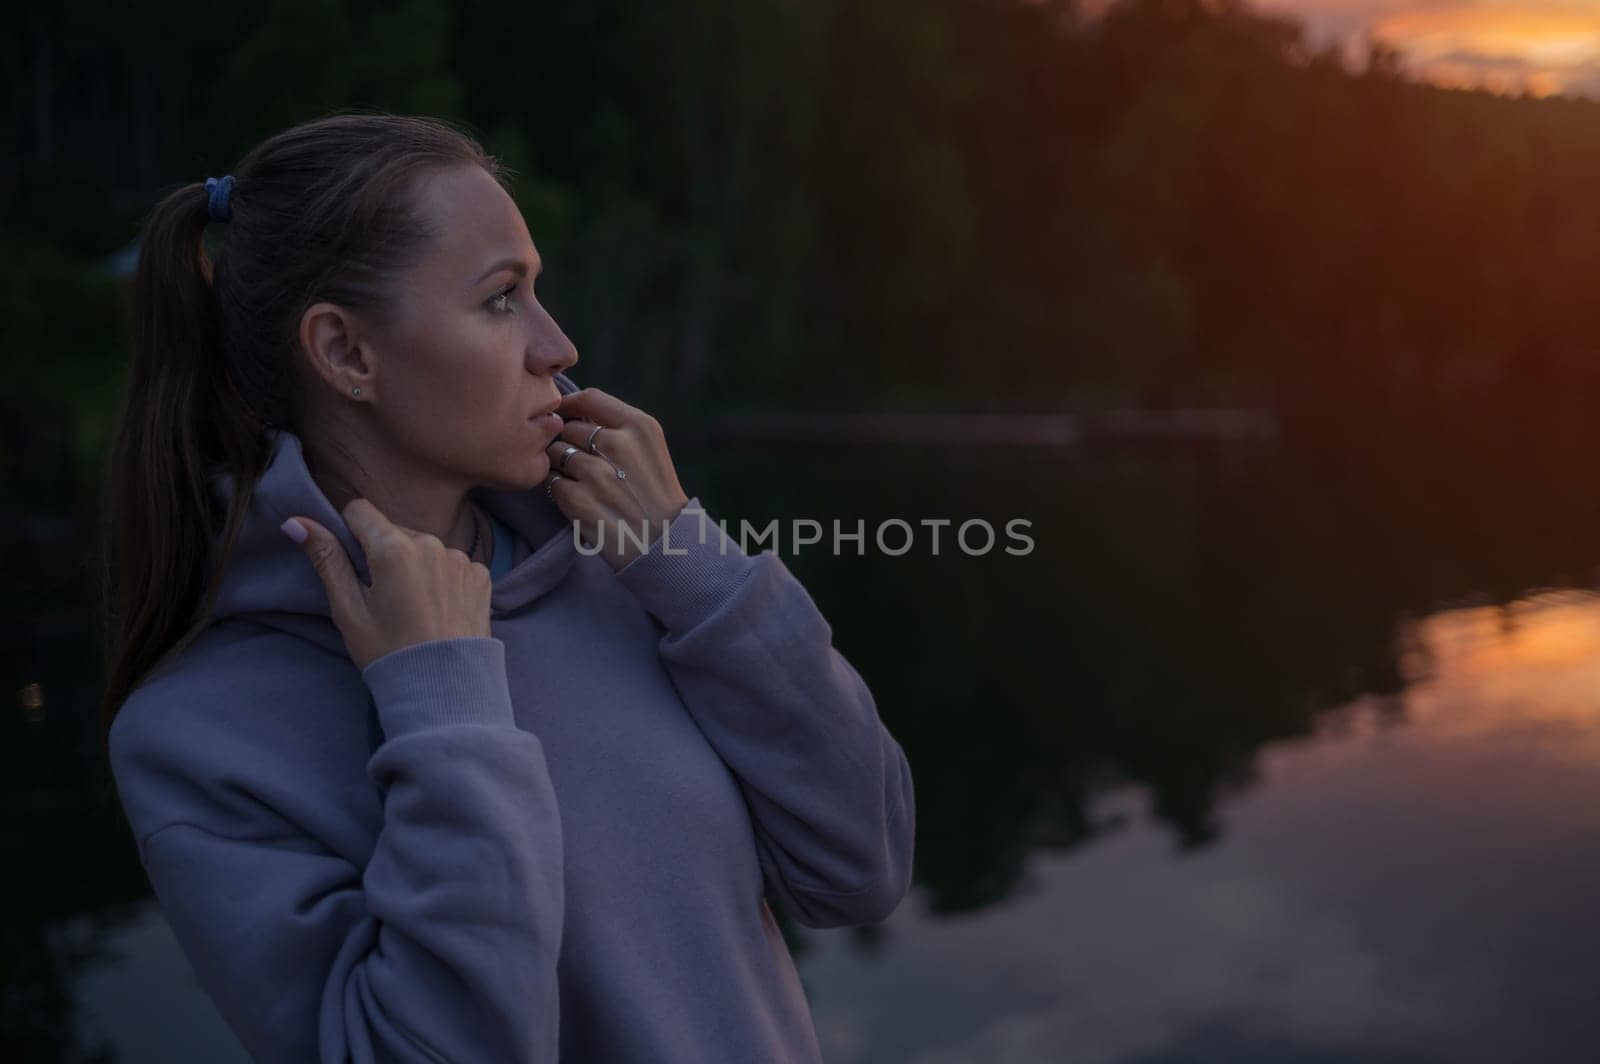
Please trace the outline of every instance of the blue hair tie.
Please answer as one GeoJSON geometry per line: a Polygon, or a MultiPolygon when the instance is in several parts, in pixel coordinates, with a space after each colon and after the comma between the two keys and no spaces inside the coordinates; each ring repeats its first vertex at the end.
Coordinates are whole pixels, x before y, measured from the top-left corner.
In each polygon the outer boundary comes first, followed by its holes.
{"type": "Polygon", "coordinates": [[[209,215],[214,221],[225,222],[231,218],[230,196],[235,181],[231,174],[220,179],[213,177],[207,179],[205,183],[209,195],[208,206],[209,215]]]}

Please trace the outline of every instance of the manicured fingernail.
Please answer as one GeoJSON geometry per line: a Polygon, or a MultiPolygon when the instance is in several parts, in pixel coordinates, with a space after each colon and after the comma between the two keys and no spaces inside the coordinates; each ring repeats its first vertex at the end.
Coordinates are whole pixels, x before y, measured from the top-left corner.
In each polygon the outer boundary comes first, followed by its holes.
{"type": "Polygon", "coordinates": [[[305,527],[293,518],[289,518],[279,527],[287,536],[297,544],[303,544],[309,536],[305,527]]]}

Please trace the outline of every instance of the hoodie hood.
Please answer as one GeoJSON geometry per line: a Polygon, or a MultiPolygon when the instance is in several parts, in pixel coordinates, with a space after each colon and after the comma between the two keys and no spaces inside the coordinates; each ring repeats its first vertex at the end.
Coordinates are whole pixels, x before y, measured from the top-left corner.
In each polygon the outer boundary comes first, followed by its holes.
{"type": "MultiPolygon", "coordinates": [[[[330,603],[321,580],[300,546],[289,540],[279,527],[287,518],[301,514],[319,522],[338,538],[361,582],[370,586],[371,575],[362,546],[309,473],[299,436],[279,426],[266,429],[272,450],[269,463],[255,490],[211,614],[212,623],[239,616],[295,633],[339,653],[347,653],[342,637],[331,617],[330,603]]],[[[469,497],[516,532],[533,551],[495,583],[491,594],[491,616],[498,617],[526,608],[560,583],[578,556],[569,519],[552,503],[541,485],[526,491],[503,491],[480,486],[469,490],[469,497]]],[[[238,487],[231,472],[212,476],[207,483],[212,499],[223,508],[230,503],[238,487]]],[[[562,373],[554,377],[562,395],[578,390],[578,386],[562,373]]],[[[213,534],[212,551],[220,550],[220,534],[213,534]]]]}

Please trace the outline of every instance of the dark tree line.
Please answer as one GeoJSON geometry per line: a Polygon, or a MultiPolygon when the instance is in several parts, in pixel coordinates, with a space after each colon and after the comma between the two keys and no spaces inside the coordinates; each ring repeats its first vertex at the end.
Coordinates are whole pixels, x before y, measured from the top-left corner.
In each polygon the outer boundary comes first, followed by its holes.
{"type": "Polygon", "coordinates": [[[1600,266],[1600,108],[1591,100],[1512,98],[1409,81],[1395,53],[1376,47],[1359,69],[1309,45],[1300,24],[1226,0],[1124,0],[1099,20],[1080,18],[1074,3],[1000,0],[756,3],[717,0],[521,5],[415,0],[398,8],[354,0],[257,6],[35,4],[0,30],[9,104],[3,183],[5,344],[19,407],[76,411],[91,447],[125,357],[124,324],[109,282],[84,270],[129,242],[161,187],[222,172],[264,134],[335,108],[366,105],[462,120],[522,173],[517,196],[549,266],[540,291],[584,352],[586,375],[652,404],[699,410],[734,404],[1052,409],[1097,404],[1274,404],[1306,425],[1386,411],[1405,416],[1508,395],[1543,407],[1583,401],[1600,348],[1600,304],[1589,291],[1600,266]]]}

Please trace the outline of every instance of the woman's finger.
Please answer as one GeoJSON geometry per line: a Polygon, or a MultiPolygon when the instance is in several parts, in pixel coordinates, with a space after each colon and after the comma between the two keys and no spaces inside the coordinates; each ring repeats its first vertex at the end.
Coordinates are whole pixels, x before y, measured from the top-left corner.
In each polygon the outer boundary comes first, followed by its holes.
{"type": "Polygon", "coordinates": [[[618,428],[628,425],[643,425],[651,415],[596,387],[589,387],[564,395],[556,412],[565,420],[586,419],[604,425],[618,428]]]}
{"type": "Polygon", "coordinates": [[[558,435],[547,448],[551,471],[566,474],[573,459],[584,453],[583,448],[558,435]]]}
{"type": "Polygon", "coordinates": [[[620,432],[620,428],[596,422],[572,420],[567,420],[558,435],[552,442],[556,444],[570,444],[578,447],[580,451],[589,452],[589,442],[592,437],[598,445],[600,440],[609,436],[614,437],[620,432]]]}
{"type": "MultiPolygon", "coordinates": [[[[632,430],[625,426],[611,426],[587,422],[567,422],[553,443],[561,448],[553,453],[557,461],[567,445],[577,446],[581,453],[597,456],[613,465],[624,464],[635,459],[632,430]]],[[[574,456],[569,465],[578,459],[574,456]]]]}
{"type": "Polygon", "coordinates": [[[590,453],[581,448],[567,457],[567,448],[574,445],[559,437],[547,449],[551,471],[581,482],[592,482],[607,477],[615,477],[615,467],[607,458],[590,453]]]}
{"type": "Polygon", "coordinates": [[[309,518],[298,516],[285,521],[284,532],[299,544],[323,584],[330,603],[331,615],[339,622],[360,617],[366,610],[366,589],[362,586],[344,549],[334,535],[318,522],[309,518]],[[298,523],[298,530],[290,522],[298,523]]]}

